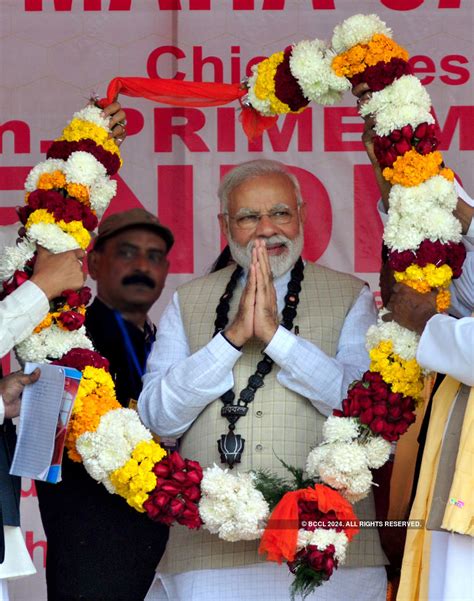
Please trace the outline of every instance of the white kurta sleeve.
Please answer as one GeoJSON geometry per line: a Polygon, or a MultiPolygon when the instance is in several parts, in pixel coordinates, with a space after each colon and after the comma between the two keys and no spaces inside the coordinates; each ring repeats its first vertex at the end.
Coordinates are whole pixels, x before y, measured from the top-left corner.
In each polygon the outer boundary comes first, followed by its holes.
{"type": "Polygon", "coordinates": [[[474,317],[468,317],[457,319],[443,314],[439,314],[432,317],[428,322],[421,337],[417,352],[417,360],[422,367],[451,376],[463,383],[470,386],[474,386],[474,317]]]}
{"type": "Polygon", "coordinates": [[[159,435],[176,437],[183,434],[207,405],[219,397],[234,385],[232,370],[241,353],[230,344],[220,335],[215,336],[207,345],[191,355],[180,312],[178,295],[176,292],[164,312],[159,323],[156,340],[154,344],[147,363],[147,371],[143,379],[143,389],[139,398],[138,407],[141,418],[147,426],[159,435]]]}
{"type": "Polygon", "coordinates": [[[49,309],[49,303],[47,298],[43,291],[32,282],[26,281],[20,287],[15,290],[0,302],[0,357],[6,355],[14,346],[22,341],[31,334],[33,330],[44,318],[47,314],[49,309]]]}

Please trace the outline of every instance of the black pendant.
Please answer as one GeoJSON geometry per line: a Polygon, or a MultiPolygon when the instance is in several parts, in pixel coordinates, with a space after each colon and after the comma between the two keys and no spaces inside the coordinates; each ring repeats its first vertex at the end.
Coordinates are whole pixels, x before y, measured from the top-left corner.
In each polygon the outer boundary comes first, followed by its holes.
{"type": "Polygon", "coordinates": [[[241,455],[244,449],[245,440],[239,434],[235,435],[233,431],[229,431],[226,435],[221,435],[221,439],[217,441],[219,453],[220,453],[222,463],[227,463],[231,470],[233,467],[234,463],[240,463],[241,459],[241,455]]]}

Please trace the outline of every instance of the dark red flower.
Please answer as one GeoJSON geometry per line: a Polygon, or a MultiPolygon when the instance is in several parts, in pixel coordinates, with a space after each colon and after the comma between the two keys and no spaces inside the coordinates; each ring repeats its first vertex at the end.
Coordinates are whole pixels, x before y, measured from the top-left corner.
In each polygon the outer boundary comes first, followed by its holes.
{"type": "Polygon", "coordinates": [[[62,323],[67,330],[71,331],[78,330],[83,324],[85,320],[85,316],[75,311],[66,311],[59,314],[57,319],[62,323]]]}
{"type": "Polygon", "coordinates": [[[342,417],[358,417],[361,423],[369,427],[372,432],[381,436],[386,440],[392,442],[398,440],[399,436],[404,433],[415,419],[415,403],[413,397],[406,397],[399,393],[393,393],[389,385],[383,381],[379,372],[366,371],[363,376],[361,381],[355,383],[348,391],[347,398],[343,400],[342,410],[336,410],[332,414],[342,417]]]}
{"type": "Polygon", "coordinates": [[[85,369],[85,367],[90,366],[100,369],[101,368],[109,372],[109,361],[98,353],[87,349],[75,348],[69,351],[59,359],[51,362],[56,365],[62,365],[80,370],[81,371],[85,369]]]}
{"type": "Polygon", "coordinates": [[[91,139],[80,139],[82,140],[70,142],[62,140],[53,142],[47,153],[47,158],[58,158],[66,161],[73,152],[82,151],[88,152],[94,156],[105,168],[109,176],[114,174],[120,169],[120,160],[117,154],[112,153],[106,150],[91,139]]]}
{"type": "Polygon", "coordinates": [[[150,494],[149,499],[142,505],[153,520],[170,525],[177,522],[191,528],[199,528],[202,523],[199,514],[197,503],[201,496],[200,483],[202,479],[202,469],[198,462],[183,459],[178,452],[174,452],[153,466],[153,471],[157,477],[157,482],[155,488],[150,494]],[[158,505],[161,512],[155,511],[158,505]],[[154,507],[150,511],[149,507],[154,507]]]}
{"type": "Polygon", "coordinates": [[[284,59],[277,67],[274,80],[275,82],[275,94],[278,99],[289,106],[292,111],[296,111],[308,105],[309,101],[303,95],[300,87],[291,72],[289,63],[291,55],[292,47],[285,48],[284,59]]]}
{"type": "Polygon", "coordinates": [[[398,58],[393,58],[388,62],[381,61],[373,65],[368,67],[361,73],[356,74],[353,78],[349,78],[353,87],[361,83],[367,83],[369,87],[373,92],[382,90],[394,81],[404,75],[412,74],[412,70],[408,62],[398,58]]]}

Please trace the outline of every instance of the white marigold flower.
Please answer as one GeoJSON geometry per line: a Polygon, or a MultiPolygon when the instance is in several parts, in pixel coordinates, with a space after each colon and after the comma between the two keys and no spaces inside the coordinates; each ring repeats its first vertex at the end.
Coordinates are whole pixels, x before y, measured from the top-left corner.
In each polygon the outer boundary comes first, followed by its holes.
{"type": "Polygon", "coordinates": [[[368,468],[377,469],[383,466],[389,460],[391,449],[391,443],[387,441],[380,436],[372,437],[365,443],[363,447],[366,456],[368,468]]]}
{"type": "Polygon", "coordinates": [[[91,207],[96,213],[99,220],[105,212],[111,201],[116,194],[117,188],[117,182],[111,179],[107,176],[104,177],[99,177],[93,182],[89,188],[89,194],[91,207]]]}
{"type": "Polygon", "coordinates": [[[102,109],[97,107],[94,105],[89,105],[73,114],[73,119],[75,118],[93,123],[98,126],[110,131],[109,126],[109,118],[105,118],[101,116],[102,109]]]}
{"type": "Polygon", "coordinates": [[[56,171],[62,171],[66,162],[61,159],[46,159],[48,160],[39,163],[34,167],[32,168],[27,177],[25,183],[25,190],[28,192],[32,192],[36,190],[38,186],[38,181],[41,175],[46,173],[50,174],[56,171]]]}
{"type": "Polygon", "coordinates": [[[416,358],[416,352],[419,341],[419,335],[401,326],[396,321],[386,322],[382,321],[382,316],[388,312],[385,308],[379,312],[377,325],[370,326],[366,336],[366,347],[368,351],[377,346],[384,340],[391,340],[394,352],[405,360],[408,361],[416,358]]]}
{"type": "Polygon", "coordinates": [[[23,363],[28,361],[40,363],[45,363],[52,359],[59,359],[70,350],[74,348],[81,348],[90,350],[94,350],[91,342],[87,336],[84,326],[74,331],[64,330],[53,324],[52,326],[36,334],[31,335],[15,347],[16,354],[23,363]]]}
{"type": "Polygon", "coordinates": [[[19,243],[14,246],[5,247],[0,257],[0,282],[6,281],[12,277],[16,270],[23,270],[25,265],[33,256],[36,249],[36,243],[25,236],[19,243]]]}
{"type": "Polygon", "coordinates": [[[357,438],[360,434],[358,422],[355,418],[345,417],[339,417],[331,415],[326,420],[323,426],[323,438],[325,442],[336,442],[340,441],[347,442],[357,438]]]}
{"type": "Polygon", "coordinates": [[[326,461],[330,453],[330,449],[329,445],[322,445],[313,449],[308,455],[305,468],[306,471],[311,478],[316,478],[320,476],[319,466],[326,461]]]}
{"type": "Polygon", "coordinates": [[[54,223],[35,223],[28,228],[28,234],[29,238],[53,253],[57,253],[80,248],[78,242],[70,235],[62,230],[59,226],[54,223]]]}
{"type": "Polygon", "coordinates": [[[431,99],[419,79],[411,75],[404,75],[382,90],[374,93],[368,101],[360,106],[360,113],[363,118],[372,114],[375,118],[375,130],[377,134],[382,136],[390,134],[395,129],[399,129],[409,123],[414,129],[421,123],[434,123],[434,119],[430,112],[431,106],[431,99]]]}
{"type": "Polygon", "coordinates": [[[357,473],[363,470],[367,467],[367,460],[363,449],[357,442],[343,443],[342,442],[329,445],[331,449],[330,459],[336,470],[346,474],[350,474],[357,473]]]}
{"type": "Polygon", "coordinates": [[[64,173],[68,182],[81,184],[86,186],[90,186],[100,177],[105,177],[106,173],[107,173],[105,167],[90,153],[82,151],[76,151],[71,154],[65,164],[64,169],[64,173]]]}
{"type": "Polygon", "coordinates": [[[331,66],[335,54],[326,46],[325,42],[316,39],[312,41],[305,40],[293,46],[290,59],[290,69],[292,74],[298,82],[303,94],[307,99],[324,105],[333,104],[341,98],[343,92],[350,88],[350,82],[344,77],[337,76],[331,66]]]}
{"type": "Polygon", "coordinates": [[[375,34],[382,34],[390,38],[392,37],[392,32],[380,18],[375,14],[365,15],[357,14],[348,18],[342,24],[335,26],[332,41],[332,47],[337,54],[342,53],[358,44],[368,43],[375,34]]]}

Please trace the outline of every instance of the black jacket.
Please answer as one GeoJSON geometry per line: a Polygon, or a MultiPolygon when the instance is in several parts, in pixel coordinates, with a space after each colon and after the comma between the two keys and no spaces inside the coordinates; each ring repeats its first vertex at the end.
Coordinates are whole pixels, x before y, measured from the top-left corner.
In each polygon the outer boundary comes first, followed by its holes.
{"type": "MultiPolygon", "coordinates": [[[[153,580],[156,567],[164,551],[168,535],[168,527],[153,522],[146,516],[129,507],[124,499],[116,495],[109,494],[103,485],[96,482],[89,476],[81,464],[74,463],[65,456],[63,463],[63,481],[56,485],[38,482],[37,486],[40,509],[48,544],[46,573],[49,601],[63,601],[83,599],[89,601],[142,601],[153,580]]],[[[141,387],[141,380],[129,367],[123,340],[112,311],[96,298],[86,313],[86,327],[97,351],[110,360],[110,371],[115,380],[118,400],[125,405],[130,397],[137,400],[141,387]]],[[[137,354],[142,361],[145,357],[145,334],[132,324],[125,322],[137,354]]]]}

